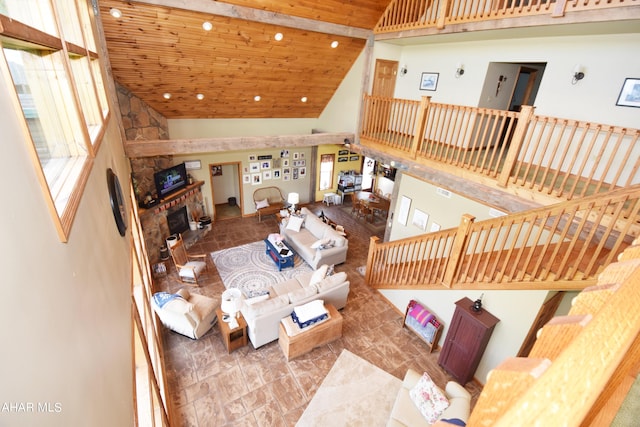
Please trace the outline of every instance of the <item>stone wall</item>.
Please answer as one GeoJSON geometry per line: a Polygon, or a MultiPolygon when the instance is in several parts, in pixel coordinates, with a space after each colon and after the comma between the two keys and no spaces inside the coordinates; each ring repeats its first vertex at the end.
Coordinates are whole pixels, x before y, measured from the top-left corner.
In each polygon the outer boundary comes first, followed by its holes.
{"type": "MultiPolygon", "coordinates": [[[[169,136],[167,119],[123,86],[116,82],[116,87],[124,131],[127,140],[168,140],[169,136]]],[[[155,156],[154,157],[130,159],[134,188],[137,200],[142,201],[148,193],[154,198],[156,192],[153,175],[157,171],[173,166],[173,156],[155,156]]]]}

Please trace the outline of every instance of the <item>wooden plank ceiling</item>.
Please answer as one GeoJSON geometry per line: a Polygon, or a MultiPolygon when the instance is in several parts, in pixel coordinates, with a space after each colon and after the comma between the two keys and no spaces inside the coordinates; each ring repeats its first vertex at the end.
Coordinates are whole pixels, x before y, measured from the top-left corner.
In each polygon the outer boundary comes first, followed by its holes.
{"type": "Polygon", "coordinates": [[[275,0],[230,0],[217,2],[209,0],[146,0],[134,1],[100,0],[99,4],[113,76],[117,82],[127,88],[167,118],[314,118],[320,115],[365,45],[368,36],[390,0],[290,0],[286,2],[275,0]],[[122,18],[116,19],[109,12],[113,7],[122,11],[122,18]],[[202,25],[207,20],[214,28],[207,32],[202,25]],[[276,32],[284,34],[281,42],[274,39],[276,32]],[[332,41],[338,41],[338,47],[331,48],[332,41]],[[172,94],[170,100],[163,97],[164,93],[172,94]],[[199,101],[196,94],[201,94],[205,97],[199,101]]]}

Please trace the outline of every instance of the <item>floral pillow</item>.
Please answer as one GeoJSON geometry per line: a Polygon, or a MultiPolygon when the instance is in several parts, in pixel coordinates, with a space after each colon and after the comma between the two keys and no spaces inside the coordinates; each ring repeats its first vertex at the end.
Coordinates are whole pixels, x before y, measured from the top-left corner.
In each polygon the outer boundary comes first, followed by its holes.
{"type": "Polygon", "coordinates": [[[440,416],[449,405],[449,403],[446,397],[443,393],[433,382],[426,371],[416,385],[411,389],[409,393],[412,400],[430,425],[436,422],[440,416]]]}

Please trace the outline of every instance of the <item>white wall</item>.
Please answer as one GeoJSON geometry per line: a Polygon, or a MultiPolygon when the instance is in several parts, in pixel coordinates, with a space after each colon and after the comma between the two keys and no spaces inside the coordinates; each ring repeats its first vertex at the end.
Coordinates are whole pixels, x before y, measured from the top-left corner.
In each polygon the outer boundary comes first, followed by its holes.
{"type": "MultiPolygon", "coordinates": [[[[248,159],[249,155],[261,156],[262,155],[272,155],[272,173],[275,168],[273,164],[275,159],[281,162],[281,148],[261,150],[228,152],[193,155],[174,156],[174,163],[179,163],[186,160],[200,159],[202,167],[200,170],[190,170],[189,172],[195,179],[205,181],[202,189],[208,216],[213,214],[212,198],[216,197],[216,203],[226,203],[226,198],[222,201],[218,201],[219,186],[217,185],[212,197],[211,180],[208,165],[233,162],[241,162],[240,169],[241,175],[246,175],[245,168],[249,169],[250,163],[248,159]]],[[[315,194],[310,190],[311,174],[311,147],[304,147],[289,151],[290,170],[293,170],[293,152],[301,153],[305,159],[307,172],[306,176],[286,181],[282,178],[278,179],[264,180],[261,185],[246,184],[239,182],[239,188],[242,188],[242,199],[238,198],[238,203],[242,202],[242,215],[249,215],[256,212],[252,193],[259,188],[269,186],[278,186],[286,199],[289,192],[298,192],[300,196],[300,203],[308,203],[310,195],[315,194]]]]}
{"type": "Polygon", "coordinates": [[[640,56],[632,54],[640,43],[640,33],[627,34],[527,38],[454,43],[437,43],[413,46],[388,46],[386,50],[376,47],[376,57],[386,59],[396,59],[408,68],[408,74],[397,78],[396,98],[418,99],[422,96],[432,96],[432,102],[478,106],[489,64],[493,62],[546,62],[547,64],[535,104],[537,114],[637,128],[640,111],[636,108],[615,106],[624,78],[640,76],[640,56]],[[440,72],[436,91],[419,91],[421,72],[440,72]],[[576,63],[584,66],[585,78],[573,86],[571,80],[576,63]],[[465,74],[459,78],[455,78],[456,65],[464,63],[465,74]]]}
{"type": "Polygon", "coordinates": [[[517,353],[547,295],[548,291],[453,291],[449,290],[423,291],[381,290],[382,295],[395,305],[403,313],[410,299],[416,299],[422,303],[444,323],[444,328],[439,345],[443,345],[455,308],[455,302],[465,297],[473,301],[482,295],[483,308],[501,320],[495,328],[474,377],[480,382],[484,384],[489,371],[494,368],[508,357],[514,357],[517,353]]]}
{"type": "Polygon", "coordinates": [[[442,230],[458,227],[463,214],[472,214],[479,221],[491,218],[491,208],[483,204],[450,192],[450,199],[437,193],[438,187],[410,175],[405,174],[399,179],[399,172],[394,183],[398,187],[396,205],[391,207],[393,214],[393,220],[388,220],[387,226],[390,231],[389,240],[397,240],[429,232],[433,223],[438,224],[442,230]],[[402,201],[402,196],[408,197],[411,201],[409,212],[406,225],[400,224],[399,219],[400,205],[402,201]],[[416,208],[429,216],[425,232],[412,223],[416,208]]]}
{"type": "MultiPolygon", "coordinates": [[[[477,380],[484,383],[488,372],[508,357],[512,357],[516,355],[548,293],[547,291],[452,291],[443,289],[435,291],[387,290],[380,291],[400,312],[404,312],[410,299],[416,299],[422,302],[440,319],[444,322],[444,329],[440,343],[442,347],[455,307],[455,302],[465,297],[475,301],[483,293],[483,307],[501,320],[494,330],[493,334],[475,375],[477,380]]],[[[451,198],[444,197],[436,193],[437,187],[404,173],[400,180],[396,180],[398,189],[396,206],[391,208],[394,214],[390,236],[391,241],[414,236],[425,233],[412,223],[414,212],[418,209],[428,214],[427,232],[434,222],[439,224],[442,230],[459,227],[461,216],[467,213],[475,216],[478,222],[492,217],[491,207],[451,192],[451,198]],[[412,200],[406,227],[398,222],[399,205],[404,194],[412,200]]]]}
{"type": "Polygon", "coordinates": [[[3,225],[3,242],[0,259],[1,280],[0,316],[3,344],[0,353],[0,425],[23,426],[123,426],[132,424],[133,416],[130,281],[130,236],[122,237],[118,234],[109,203],[105,171],[110,166],[118,174],[128,202],[130,172],[115,123],[110,126],[94,164],[75,218],[68,243],[60,243],[25,145],[24,136],[5,79],[0,79],[0,126],[3,142],[0,148],[4,161],[0,173],[0,180],[3,184],[3,207],[0,211],[0,220],[3,225]],[[33,405],[31,411],[16,412],[9,410],[11,404],[33,405]],[[37,404],[43,404],[54,412],[40,412],[37,404]]]}

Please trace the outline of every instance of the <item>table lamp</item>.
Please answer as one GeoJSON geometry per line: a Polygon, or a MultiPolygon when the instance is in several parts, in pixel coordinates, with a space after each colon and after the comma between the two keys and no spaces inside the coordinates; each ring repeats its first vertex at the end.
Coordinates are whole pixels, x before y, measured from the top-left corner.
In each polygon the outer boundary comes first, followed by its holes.
{"type": "Polygon", "coordinates": [[[291,208],[291,212],[294,213],[295,213],[295,205],[299,203],[299,194],[294,192],[288,194],[287,202],[292,205],[291,208]]]}
{"type": "Polygon", "coordinates": [[[240,309],[242,295],[240,290],[233,288],[223,291],[221,298],[221,310],[229,316],[227,321],[223,316],[223,320],[229,323],[229,328],[234,329],[238,327],[238,323],[236,319],[238,313],[240,309]]]}

